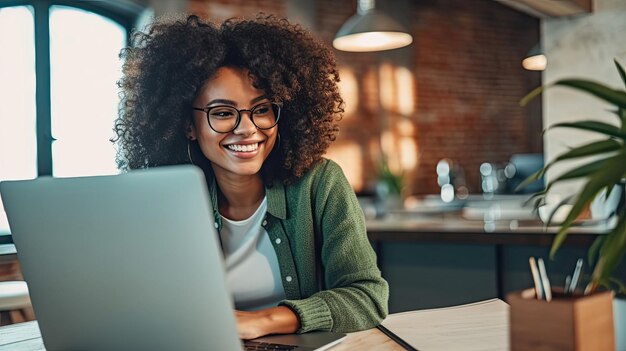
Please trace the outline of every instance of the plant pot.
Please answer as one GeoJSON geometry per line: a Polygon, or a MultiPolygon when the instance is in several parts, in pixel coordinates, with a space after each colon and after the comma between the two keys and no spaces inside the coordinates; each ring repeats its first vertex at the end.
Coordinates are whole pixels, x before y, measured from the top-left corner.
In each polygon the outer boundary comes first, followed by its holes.
{"type": "Polygon", "coordinates": [[[510,332],[511,350],[515,351],[528,350],[555,350],[582,351],[615,350],[615,340],[613,318],[613,292],[601,292],[585,295],[564,296],[560,290],[553,290],[553,298],[551,302],[536,299],[533,288],[519,292],[515,292],[508,295],[507,300],[510,305],[510,332]]]}
{"type": "Polygon", "coordinates": [[[394,192],[392,187],[388,183],[384,182],[378,182],[376,185],[376,198],[378,210],[377,212],[383,214],[390,210],[397,210],[403,208],[403,200],[401,194],[394,192]]]}

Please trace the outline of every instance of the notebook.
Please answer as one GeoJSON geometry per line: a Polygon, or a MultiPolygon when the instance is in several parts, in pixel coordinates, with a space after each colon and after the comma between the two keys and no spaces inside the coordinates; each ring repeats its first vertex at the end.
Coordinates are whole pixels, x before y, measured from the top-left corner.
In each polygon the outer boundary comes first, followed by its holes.
{"type": "MultiPolygon", "coordinates": [[[[46,350],[242,350],[242,343],[238,337],[231,298],[226,288],[223,267],[211,205],[203,172],[193,165],[160,167],[111,176],[68,178],[41,177],[33,180],[0,182],[0,189],[24,277],[28,284],[34,309],[46,350]]],[[[272,336],[254,340],[265,343],[283,342],[294,346],[296,350],[324,350],[335,345],[345,338],[345,334],[317,332],[299,335],[272,336]]]]}

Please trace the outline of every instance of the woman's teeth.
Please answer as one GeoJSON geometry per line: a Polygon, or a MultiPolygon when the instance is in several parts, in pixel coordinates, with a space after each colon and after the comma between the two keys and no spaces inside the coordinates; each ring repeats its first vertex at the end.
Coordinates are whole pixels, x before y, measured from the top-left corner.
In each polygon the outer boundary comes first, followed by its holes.
{"type": "Polygon", "coordinates": [[[238,144],[227,145],[227,148],[234,151],[239,152],[249,152],[254,151],[258,149],[258,143],[253,143],[255,144],[236,145],[238,144]]]}

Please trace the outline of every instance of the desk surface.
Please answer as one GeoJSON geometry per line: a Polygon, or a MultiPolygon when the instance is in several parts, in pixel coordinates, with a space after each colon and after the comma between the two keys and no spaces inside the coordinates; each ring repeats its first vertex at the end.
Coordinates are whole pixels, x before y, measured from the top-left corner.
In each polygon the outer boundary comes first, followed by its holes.
{"type": "MultiPolygon", "coordinates": [[[[509,348],[508,320],[509,310],[508,305],[500,300],[495,299],[474,304],[437,309],[408,312],[390,315],[382,324],[399,335],[406,336],[405,339],[418,349],[439,350],[505,350],[509,348]]],[[[0,327],[0,351],[9,350],[18,351],[45,350],[40,334],[37,322],[29,322],[0,327]]],[[[372,329],[349,334],[346,340],[331,350],[335,351],[360,350],[401,351],[405,349],[376,329],[372,329]]]]}
{"type": "MultiPolygon", "coordinates": [[[[0,351],[24,351],[45,350],[36,321],[0,327],[0,351]]],[[[332,349],[332,351],[365,350],[402,351],[405,349],[376,329],[372,329],[364,331],[349,334],[347,339],[332,349]]]]}

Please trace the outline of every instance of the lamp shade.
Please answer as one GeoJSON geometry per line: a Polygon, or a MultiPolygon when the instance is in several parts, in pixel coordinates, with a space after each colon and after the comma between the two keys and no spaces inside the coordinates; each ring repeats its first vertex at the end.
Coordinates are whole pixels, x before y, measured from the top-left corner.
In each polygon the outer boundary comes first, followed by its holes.
{"type": "Polygon", "coordinates": [[[336,49],[344,51],[360,52],[388,50],[403,47],[412,43],[413,39],[403,26],[385,14],[372,8],[362,13],[358,13],[351,17],[346,22],[338,31],[333,41],[333,45],[336,49]]]}
{"type": "Polygon", "coordinates": [[[547,58],[543,52],[541,44],[537,44],[529,51],[526,57],[522,62],[522,66],[527,70],[542,71],[546,69],[547,65],[547,58]]]}

